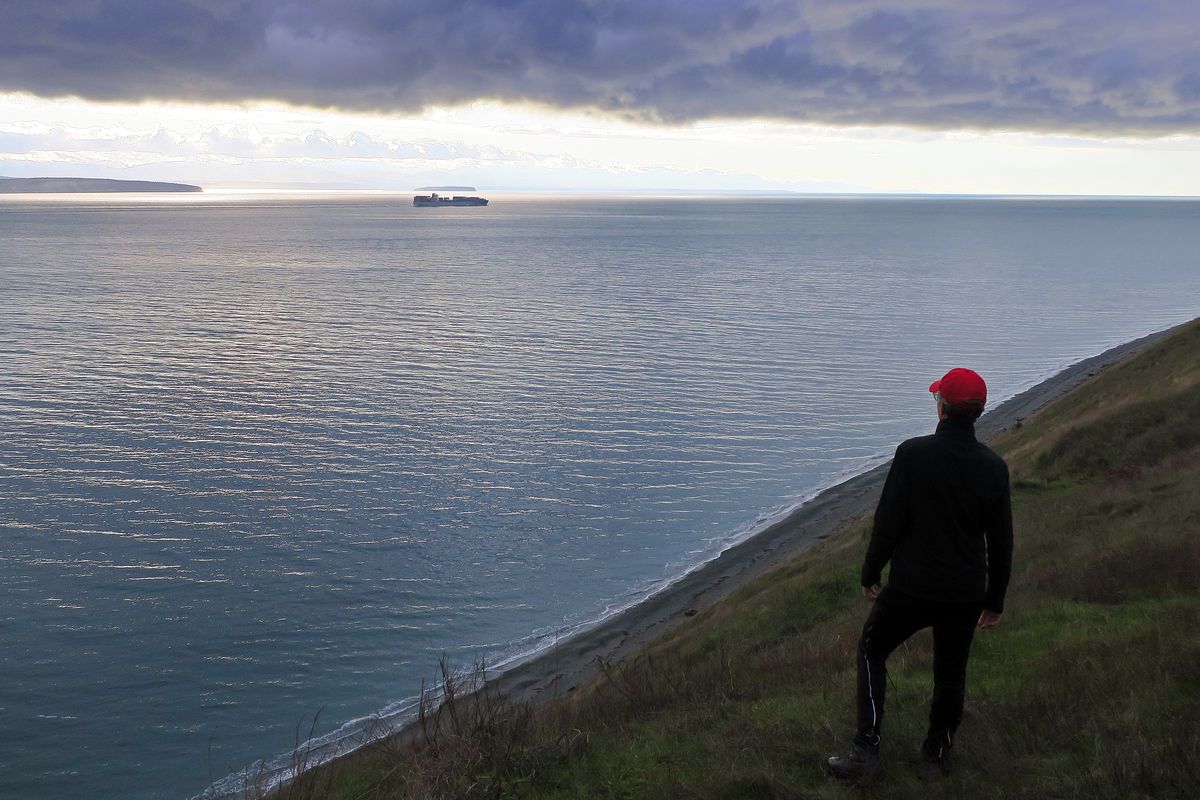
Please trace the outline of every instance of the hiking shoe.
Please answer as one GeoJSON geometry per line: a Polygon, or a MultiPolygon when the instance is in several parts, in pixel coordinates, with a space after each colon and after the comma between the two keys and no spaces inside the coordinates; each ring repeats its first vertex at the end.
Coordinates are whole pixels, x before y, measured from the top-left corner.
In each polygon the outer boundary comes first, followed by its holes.
{"type": "Polygon", "coordinates": [[[879,767],[879,758],[877,748],[867,748],[856,744],[848,755],[829,757],[825,763],[825,769],[832,776],[840,780],[851,781],[862,781],[871,777],[879,767]]]}
{"type": "Polygon", "coordinates": [[[946,766],[944,758],[940,758],[934,757],[922,750],[919,761],[918,768],[918,775],[919,779],[925,782],[935,782],[940,780],[948,774],[948,770],[946,766]]]}
{"type": "Polygon", "coordinates": [[[948,747],[938,739],[931,738],[926,740],[920,749],[919,756],[918,774],[921,780],[930,782],[939,780],[947,775],[949,771],[946,764],[946,758],[948,754],[948,747]]]}

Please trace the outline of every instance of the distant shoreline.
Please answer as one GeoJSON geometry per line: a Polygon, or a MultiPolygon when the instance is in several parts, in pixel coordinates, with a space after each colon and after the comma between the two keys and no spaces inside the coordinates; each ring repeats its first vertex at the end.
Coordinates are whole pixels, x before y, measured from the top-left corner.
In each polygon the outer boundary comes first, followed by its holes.
{"type": "Polygon", "coordinates": [[[151,181],[91,178],[66,178],[41,177],[37,178],[0,178],[0,193],[9,194],[42,193],[195,193],[204,192],[201,186],[189,184],[151,181]]]}

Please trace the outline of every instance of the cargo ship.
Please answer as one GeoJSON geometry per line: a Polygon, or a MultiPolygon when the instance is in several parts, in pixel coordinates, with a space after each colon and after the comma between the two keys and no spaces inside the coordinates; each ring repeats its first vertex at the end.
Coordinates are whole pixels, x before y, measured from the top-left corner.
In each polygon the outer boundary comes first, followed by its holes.
{"type": "Polygon", "coordinates": [[[487,206],[489,201],[485,198],[474,196],[457,196],[447,197],[441,196],[436,193],[428,195],[415,195],[413,201],[413,205],[419,207],[449,207],[472,206],[487,206]]]}

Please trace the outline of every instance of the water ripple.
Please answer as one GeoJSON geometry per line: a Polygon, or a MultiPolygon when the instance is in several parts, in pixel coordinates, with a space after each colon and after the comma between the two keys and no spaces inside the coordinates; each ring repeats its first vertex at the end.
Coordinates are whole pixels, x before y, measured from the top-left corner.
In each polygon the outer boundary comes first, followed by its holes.
{"type": "Polygon", "coordinates": [[[0,203],[0,620],[1,796],[176,798],[204,788],[210,767],[222,774],[290,747],[297,722],[323,707],[321,731],[413,695],[443,650],[459,661],[510,657],[636,599],[836,476],[885,455],[899,438],[929,429],[928,381],[952,365],[973,364],[988,376],[994,398],[1012,394],[1072,360],[1193,316],[1200,290],[1198,205],[1191,203],[1050,204],[991,201],[506,201],[477,214],[428,215],[386,198],[156,205],[106,203],[0,203]],[[74,769],[78,753],[88,754],[86,793],[74,769]]]}

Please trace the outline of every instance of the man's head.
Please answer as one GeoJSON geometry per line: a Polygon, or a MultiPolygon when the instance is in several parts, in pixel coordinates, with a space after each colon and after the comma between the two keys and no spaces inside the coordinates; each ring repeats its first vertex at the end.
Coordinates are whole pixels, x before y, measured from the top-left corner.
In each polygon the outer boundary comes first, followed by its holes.
{"type": "Polygon", "coordinates": [[[946,373],[941,379],[933,382],[928,390],[933,393],[938,404],[939,418],[953,418],[975,420],[982,414],[987,398],[986,382],[975,371],[963,368],[955,368],[946,373]]]}

